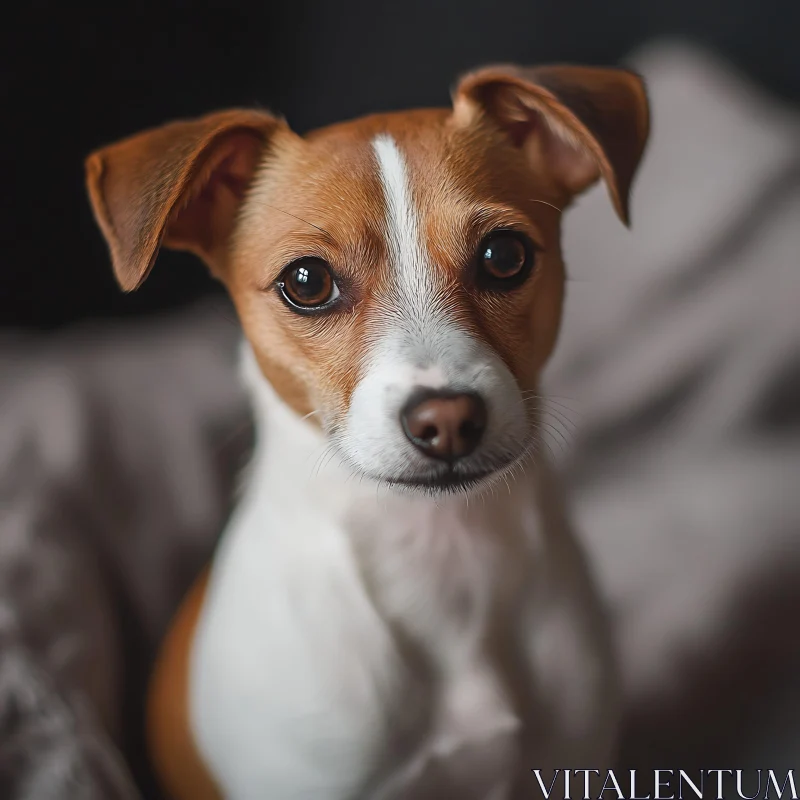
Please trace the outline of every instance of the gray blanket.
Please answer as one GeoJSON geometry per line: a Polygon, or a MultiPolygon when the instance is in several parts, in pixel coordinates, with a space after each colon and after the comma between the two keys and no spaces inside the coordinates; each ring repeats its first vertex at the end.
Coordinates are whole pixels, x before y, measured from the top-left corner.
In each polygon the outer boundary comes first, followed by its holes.
{"type": "MultiPolygon", "coordinates": [[[[795,628],[800,596],[800,119],[703,54],[678,46],[660,44],[632,59],[649,81],[655,132],[635,191],[632,232],[619,228],[601,187],[591,192],[565,219],[565,238],[570,277],[562,339],[545,379],[549,413],[548,445],[564,471],[576,519],[613,612],[626,678],[628,713],[621,762],[643,768],[800,767],[800,641],[795,628]]],[[[54,339],[0,338],[0,797],[16,800],[154,798],[141,743],[142,693],[151,659],[180,597],[210,553],[232,502],[234,484],[249,447],[249,415],[234,367],[238,331],[228,304],[213,300],[179,316],[147,323],[88,327],[54,339]]]]}

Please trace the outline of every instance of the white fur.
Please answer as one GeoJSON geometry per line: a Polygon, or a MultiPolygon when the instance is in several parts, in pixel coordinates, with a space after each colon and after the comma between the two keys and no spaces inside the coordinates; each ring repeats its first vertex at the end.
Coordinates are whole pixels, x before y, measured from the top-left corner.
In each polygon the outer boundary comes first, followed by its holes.
{"type": "Polygon", "coordinates": [[[229,800],[304,798],[308,800],[435,800],[510,800],[531,795],[531,769],[606,767],[615,719],[615,689],[605,625],[581,556],[567,527],[555,487],[543,468],[532,469],[497,495],[435,498],[399,494],[357,481],[336,455],[326,455],[324,435],[289,409],[275,394],[248,353],[245,369],[254,399],[259,436],[248,487],[216,556],[191,659],[190,692],[191,720],[200,751],[229,800]]]}
{"type": "Polygon", "coordinates": [[[390,305],[381,324],[382,332],[373,348],[363,357],[362,376],[352,396],[345,424],[337,436],[337,443],[347,460],[362,473],[387,481],[434,475],[443,468],[421,455],[404,436],[398,420],[401,407],[416,387],[462,389],[480,393],[488,408],[488,424],[481,448],[457,466],[461,472],[478,472],[500,466],[521,456],[530,443],[527,432],[529,427],[521,393],[510,371],[491,349],[454,323],[437,289],[437,281],[420,232],[419,217],[405,160],[395,141],[389,135],[379,135],[373,143],[387,208],[386,223],[387,246],[394,277],[390,305]]]}
{"type": "Polygon", "coordinates": [[[404,299],[417,301],[416,306],[423,306],[426,295],[429,299],[433,289],[428,263],[420,237],[418,213],[415,207],[406,163],[394,139],[389,134],[381,134],[373,142],[373,148],[377,161],[387,209],[387,240],[390,257],[401,286],[404,299]]]}

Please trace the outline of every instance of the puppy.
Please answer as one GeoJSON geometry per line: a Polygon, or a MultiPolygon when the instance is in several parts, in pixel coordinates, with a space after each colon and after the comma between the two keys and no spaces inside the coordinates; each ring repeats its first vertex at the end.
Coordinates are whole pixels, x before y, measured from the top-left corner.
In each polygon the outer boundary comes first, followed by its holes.
{"type": "Polygon", "coordinates": [[[538,792],[534,770],[604,769],[610,766],[618,713],[616,677],[607,623],[542,448],[538,376],[556,342],[565,287],[560,237],[561,214],[574,197],[602,177],[618,214],[627,224],[630,187],[649,132],[648,104],[641,79],[624,69],[496,66],[465,75],[454,91],[452,108],[375,115],[298,136],[281,119],[261,111],[233,110],[167,125],[100,150],[87,159],[88,187],[96,219],[109,245],[117,280],[126,292],[144,282],[162,245],[196,253],[228,288],[244,329],[243,372],[252,396],[258,438],[248,483],[207,574],[200,579],[175,620],[155,672],[149,707],[149,743],[165,787],[175,800],[356,800],[518,800],[538,792]]]}

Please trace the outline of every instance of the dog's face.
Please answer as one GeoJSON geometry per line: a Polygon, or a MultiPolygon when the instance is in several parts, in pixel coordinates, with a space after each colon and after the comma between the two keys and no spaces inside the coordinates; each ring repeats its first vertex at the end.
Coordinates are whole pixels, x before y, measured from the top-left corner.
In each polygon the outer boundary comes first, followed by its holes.
{"type": "Polygon", "coordinates": [[[92,155],[86,165],[95,215],[109,242],[117,275],[124,289],[134,289],[145,279],[161,244],[197,252],[227,286],[263,374],[289,406],[322,426],[344,460],[357,472],[380,481],[438,491],[472,485],[517,463],[536,441],[537,419],[534,397],[538,374],[556,343],[565,279],[560,247],[561,212],[575,195],[603,176],[619,215],[626,220],[629,188],[647,136],[649,111],[639,78],[622,70],[551,67],[534,70],[490,68],[465,77],[455,92],[453,110],[426,110],[369,117],[299,137],[275,117],[259,112],[231,111],[150,131],[92,155]]]}

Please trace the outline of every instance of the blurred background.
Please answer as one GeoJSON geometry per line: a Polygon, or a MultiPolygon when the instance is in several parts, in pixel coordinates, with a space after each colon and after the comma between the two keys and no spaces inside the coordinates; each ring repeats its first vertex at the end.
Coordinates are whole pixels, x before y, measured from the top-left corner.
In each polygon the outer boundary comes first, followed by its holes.
{"type": "Polygon", "coordinates": [[[238,329],[220,288],[191,256],[166,252],[141,290],[124,296],[114,282],[105,245],[92,219],[83,184],[83,160],[92,149],[163,121],[241,104],[282,112],[298,132],[372,111],[447,104],[455,76],[485,62],[629,64],[646,76],[653,105],[654,133],[634,190],[632,231],[619,227],[600,186],[565,217],[568,297],[561,342],[547,374],[549,445],[571,491],[574,515],[615,619],[628,697],[620,765],[644,768],[799,768],[800,754],[800,313],[800,3],[796,0],[621,0],[448,0],[196,3],[165,1],[78,7],[52,2],[13,4],[0,27],[1,187],[0,212],[0,798],[158,798],[142,742],[143,691],[159,640],[182,594],[207,559],[229,512],[233,486],[251,442],[248,408],[234,372],[238,329]]]}

